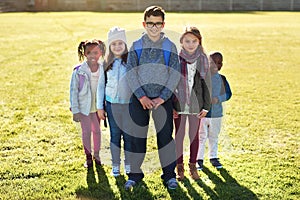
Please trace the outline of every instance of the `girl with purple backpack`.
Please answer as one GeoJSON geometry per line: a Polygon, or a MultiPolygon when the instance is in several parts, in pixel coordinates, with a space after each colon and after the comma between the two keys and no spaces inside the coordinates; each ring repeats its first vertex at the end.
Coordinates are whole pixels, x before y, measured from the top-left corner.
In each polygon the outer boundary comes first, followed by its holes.
{"type": "Polygon", "coordinates": [[[99,59],[104,57],[106,47],[104,43],[100,40],[93,39],[80,42],[78,47],[78,51],[79,61],[82,62],[80,65],[74,68],[72,75],[70,87],[70,100],[71,106],[70,108],[73,114],[73,121],[80,122],[81,127],[82,131],[82,141],[86,157],[86,161],[84,165],[87,168],[93,168],[93,158],[95,161],[96,165],[101,165],[99,153],[100,149],[101,138],[100,121],[97,115],[96,100],[96,93],[99,76],[99,70],[103,67],[99,59]],[[93,155],[92,154],[91,135],[93,135],[93,140],[94,144],[93,155]]]}

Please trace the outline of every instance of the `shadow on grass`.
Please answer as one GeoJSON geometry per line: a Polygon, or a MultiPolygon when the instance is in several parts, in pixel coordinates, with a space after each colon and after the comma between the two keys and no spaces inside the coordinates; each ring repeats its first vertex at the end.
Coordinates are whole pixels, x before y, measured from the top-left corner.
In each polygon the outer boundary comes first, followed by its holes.
{"type": "MultiPolygon", "coordinates": [[[[190,199],[187,195],[185,191],[180,187],[180,185],[178,185],[178,187],[174,190],[172,190],[167,188],[167,190],[172,200],[183,200],[187,199],[188,200],[190,199]]],[[[168,187],[165,185],[164,183],[165,187],[168,187]]]]}
{"type": "Polygon", "coordinates": [[[255,193],[254,193],[249,189],[241,185],[229,174],[227,170],[223,168],[218,170],[225,181],[224,181],[217,175],[208,169],[209,168],[203,167],[203,172],[208,175],[209,179],[215,184],[215,186],[214,190],[213,190],[202,182],[200,181],[198,182],[199,186],[203,188],[206,193],[212,198],[210,199],[240,199],[238,200],[245,199],[258,200],[258,198],[255,193]]]}
{"type": "MultiPolygon", "coordinates": [[[[97,199],[106,200],[123,199],[134,200],[138,199],[147,200],[152,200],[157,199],[150,191],[150,190],[146,183],[142,181],[135,186],[131,191],[126,191],[124,187],[126,180],[123,174],[115,178],[118,190],[119,195],[115,195],[109,183],[108,178],[102,166],[97,166],[96,170],[98,178],[98,183],[95,176],[96,174],[93,168],[88,170],[87,169],[87,174],[86,179],[88,187],[87,188],[79,187],[76,191],[77,198],[82,199],[97,199]]],[[[239,184],[229,173],[225,168],[221,169],[217,171],[221,174],[217,174],[204,167],[203,171],[214,184],[214,188],[212,188],[205,183],[201,179],[196,181],[199,186],[210,198],[214,200],[221,199],[238,199],[240,200],[245,199],[258,200],[258,196],[249,189],[239,184]]],[[[167,189],[168,192],[172,200],[183,199],[181,200],[189,199],[193,199],[202,200],[201,194],[196,190],[187,178],[182,181],[183,186],[187,189],[183,190],[179,185],[177,189],[173,190],[167,189]]]]}
{"type": "Polygon", "coordinates": [[[109,183],[107,175],[102,166],[96,166],[96,170],[98,178],[98,184],[95,176],[95,172],[93,168],[87,170],[87,174],[86,179],[88,187],[87,188],[79,187],[76,191],[77,198],[82,199],[91,199],[112,200],[117,199],[136,200],[140,200],[142,196],[144,200],[154,200],[153,194],[151,194],[149,188],[143,180],[139,183],[130,191],[125,190],[125,184],[126,180],[123,174],[115,178],[116,180],[116,184],[118,188],[118,194],[121,196],[116,196],[113,191],[109,183]]]}
{"type": "MultiPolygon", "coordinates": [[[[190,197],[192,197],[192,199],[202,200],[203,199],[200,195],[194,188],[191,184],[189,179],[187,178],[185,178],[182,182],[185,187],[187,190],[190,197]]],[[[203,186],[205,186],[204,184],[203,186]]]]}
{"type": "Polygon", "coordinates": [[[139,182],[136,186],[135,185],[131,191],[129,191],[125,190],[125,186],[126,180],[123,174],[122,176],[116,177],[117,188],[118,187],[120,195],[121,195],[121,199],[128,199],[132,200],[139,199],[143,196],[143,200],[154,200],[154,199],[153,195],[149,192],[149,188],[148,187],[144,181],[139,182]]]}
{"type": "Polygon", "coordinates": [[[136,200],[141,199],[142,196],[143,198],[143,200],[152,200],[156,199],[154,198],[152,193],[150,191],[147,185],[144,181],[142,181],[138,183],[133,189],[130,195],[131,195],[132,199],[136,200]]]}
{"type": "Polygon", "coordinates": [[[117,188],[118,187],[121,198],[121,199],[136,200],[140,200],[142,196],[143,198],[143,200],[152,200],[156,199],[154,198],[152,193],[150,193],[150,191],[148,187],[144,181],[139,182],[136,186],[134,186],[132,190],[129,191],[125,190],[125,186],[126,180],[123,174],[122,176],[116,177],[117,188]]]}
{"type": "Polygon", "coordinates": [[[87,188],[81,187],[83,186],[79,187],[76,191],[76,194],[78,198],[89,199],[94,199],[109,200],[116,199],[116,198],[110,186],[108,179],[102,166],[101,166],[96,165],[96,170],[98,178],[98,184],[95,177],[95,172],[93,168],[89,168],[87,171],[87,175],[86,179],[88,186],[87,188]]]}

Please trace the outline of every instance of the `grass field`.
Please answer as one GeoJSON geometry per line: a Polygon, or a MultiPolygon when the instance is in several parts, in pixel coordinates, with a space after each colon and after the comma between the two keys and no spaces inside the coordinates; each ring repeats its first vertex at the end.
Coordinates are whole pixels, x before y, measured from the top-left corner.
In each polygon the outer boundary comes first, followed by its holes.
{"type": "Polygon", "coordinates": [[[160,179],[161,171],[158,164],[155,138],[152,130],[148,142],[148,153],[143,167],[147,173],[143,183],[129,193],[123,189],[126,177],[113,178],[110,174],[109,134],[107,129],[103,129],[102,160],[105,165],[92,171],[88,171],[83,167],[84,157],[78,125],[72,122],[69,108],[69,84],[72,68],[77,62],[77,46],[82,39],[93,38],[106,39],[106,33],[111,26],[116,25],[122,26],[130,32],[129,41],[141,31],[142,13],[135,13],[51,12],[49,13],[0,13],[0,46],[1,50],[0,59],[0,155],[0,199],[6,200],[25,199],[150,199],[248,199],[300,199],[300,87],[299,83],[300,19],[300,12],[256,12],[234,13],[167,13],[165,28],[172,33],[172,37],[179,36],[185,25],[196,25],[203,35],[203,45],[207,52],[218,50],[223,53],[225,62],[222,71],[227,77],[231,85],[233,97],[226,105],[226,115],[224,119],[224,128],[221,136],[219,157],[226,168],[218,171],[205,162],[205,169],[200,174],[202,179],[196,182],[189,178],[180,183],[180,187],[174,191],[167,190],[160,179]]]}

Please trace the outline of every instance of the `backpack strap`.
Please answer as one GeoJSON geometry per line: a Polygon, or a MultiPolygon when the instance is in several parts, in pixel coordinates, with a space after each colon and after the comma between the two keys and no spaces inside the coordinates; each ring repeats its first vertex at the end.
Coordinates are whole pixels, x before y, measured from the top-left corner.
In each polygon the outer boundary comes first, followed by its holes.
{"type": "Polygon", "coordinates": [[[81,65],[79,65],[75,67],[72,69],[78,71],[78,69],[79,69],[81,65]]]}
{"type": "MultiPolygon", "coordinates": [[[[84,84],[85,78],[84,76],[79,74],[79,86],[78,84],[79,93],[82,89],[84,84]]],[[[78,71],[81,66],[82,65],[79,65],[73,68],[75,69],[72,70],[76,70],[76,73],[78,71]]]]}
{"type": "MultiPolygon", "coordinates": [[[[164,57],[165,65],[169,66],[169,62],[171,53],[172,42],[167,38],[163,41],[162,45],[163,53],[164,57]]],[[[135,51],[137,55],[138,61],[138,66],[139,64],[139,63],[143,47],[142,44],[143,46],[142,41],[142,40],[140,37],[140,39],[134,42],[133,45],[135,51]]]]}
{"type": "Polygon", "coordinates": [[[163,41],[162,45],[163,53],[164,57],[165,65],[169,66],[169,62],[171,53],[171,49],[172,45],[171,41],[167,38],[163,41]]]}
{"type": "Polygon", "coordinates": [[[142,40],[140,37],[140,39],[134,42],[133,45],[135,51],[137,55],[138,61],[137,65],[138,64],[139,66],[140,56],[141,58],[142,48],[143,48],[142,45],[142,40]]]}

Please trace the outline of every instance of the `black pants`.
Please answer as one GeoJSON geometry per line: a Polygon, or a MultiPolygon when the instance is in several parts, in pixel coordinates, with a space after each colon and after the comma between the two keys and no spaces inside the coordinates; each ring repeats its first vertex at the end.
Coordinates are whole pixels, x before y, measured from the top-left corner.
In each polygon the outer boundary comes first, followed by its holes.
{"type": "Polygon", "coordinates": [[[141,166],[145,157],[147,142],[147,136],[149,124],[150,117],[150,113],[152,112],[152,116],[154,123],[156,131],[159,156],[160,162],[162,169],[163,173],[162,178],[166,181],[177,176],[174,171],[176,166],[176,157],[175,142],[172,136],[173,128],[173,112],[172,101],[168,100],[163,104],[156,109],[151,110],[151,112],[148,109],[144,110],[141,104],[137,98],[133,96],[129,109],[130,114],[134,124],[131,129],[131,133],[133,137],[131,149],[133,154],[131,157],[131,172],[129,175],[129,179],[138,182],[145,176],[141,169],[141,166]]]}

